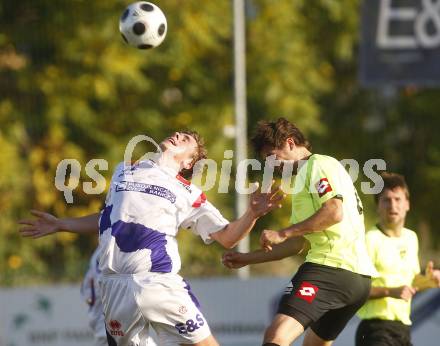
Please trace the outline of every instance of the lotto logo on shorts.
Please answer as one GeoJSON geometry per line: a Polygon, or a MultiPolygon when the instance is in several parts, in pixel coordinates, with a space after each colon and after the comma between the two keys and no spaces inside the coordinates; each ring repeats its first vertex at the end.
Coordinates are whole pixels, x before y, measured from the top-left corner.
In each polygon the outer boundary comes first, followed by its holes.
{"type": "Polygon", "coordinates": [[[122,326],[120,322],[116,320],[111,320],[108,324],[109,331],[110,335],[115,336],[124,336],[124,334],[122,330],[121,329],[122,326]]]}
{"type": "Polygon", "coordinates": [[[314,300],[319,289],[318,287],[308,282],[304,281],[294,295],[310,303],[314,300]]]}
{"type": "Polygon", "coordinates": [[[323,178],[319,180],[319,181],[316,185],[319,197],[321,197],[325,195],[327,193],[333,190],[327,178],[323,178]]]}

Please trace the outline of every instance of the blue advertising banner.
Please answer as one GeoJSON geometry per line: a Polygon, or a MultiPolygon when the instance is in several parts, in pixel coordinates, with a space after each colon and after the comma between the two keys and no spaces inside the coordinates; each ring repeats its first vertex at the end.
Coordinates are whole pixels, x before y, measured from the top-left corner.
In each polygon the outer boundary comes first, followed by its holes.
{"type": "Polygon", "coordinates": [[[400,86],[408,85],[421,86],[440,86],[440,0],[364,0],[362,8],[362,30],[360,46],[360,80],[362,85],[369,86],[395,85],[400,86]]]}

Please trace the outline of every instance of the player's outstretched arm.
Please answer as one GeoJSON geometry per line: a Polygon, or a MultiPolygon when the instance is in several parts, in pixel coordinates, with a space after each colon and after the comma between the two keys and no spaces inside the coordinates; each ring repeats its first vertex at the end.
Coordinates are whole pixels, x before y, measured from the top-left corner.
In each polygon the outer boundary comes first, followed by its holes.
{"type": "Polygon", "coordinates": [[[318,232],[322,231],[333,225],[342,221],[343,213],[342,201],[337,198],[332,198],[324,203],[320,209],[314,214],[308,218],[296,224],[294,224],[286,228],[279,231],[267,230],[263,231],[260,238],[260,246],[266,251],[271,251],[273,246],[273,245],[281,243],[292,237],[302,236],[309,233],[318,232]]]}
{"type": "Polygon", "coordinates": [[[268,192],[262,192],[257,189],[251,196],[249,206],[244,215],[229,224],[223,229],[217,232],[210,234],[212,238],[221,244],[226,248],[232,248],[236,246],[240,240],[247,236],[254,226],[256,221],[262,216],[275,209],[281,207],[281,202],[284,196],[278,187],[271,187],[268,192]]]}
{"type": "Polygon", "coordinates": [[[275,261],[301,253],[304,248],[306,241],[302,236],[297,238],[292,238],[282,243],[273,246],[273,251],[267,252],[263,250],[258,250],[247,253],[243,253],[231,251],[225,252],[221,260],[225,266],[231,269],[236,269],[247,265],[275,261]]]}
{"type": "Polygon", "coordinates": [[[369,299],[377,299],[387,297],[406,300],[404,301],[409,301],[412,297],[417,291],[416,288],[409,286],[406,285],[398,287],[371,287],[369,297],[369,299]]]}
{"type": "Polygon", "coordinates": [[[24,237],[38,238],[61,231],[77,233],[93,233],[98,231],[99,213],[88,215],[83,217],[71,218],[58,218],[51,214],[35,210],[31,210],[31,214],[36,217],[32,219],[25,219],[18,221],[19,224],[24,225],[19,230],[20,234],[24,237]]]}

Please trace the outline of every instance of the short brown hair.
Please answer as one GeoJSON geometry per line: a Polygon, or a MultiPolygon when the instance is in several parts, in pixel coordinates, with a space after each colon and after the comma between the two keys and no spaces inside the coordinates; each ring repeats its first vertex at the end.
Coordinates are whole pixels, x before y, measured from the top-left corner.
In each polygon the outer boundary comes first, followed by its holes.
{"type": "Polygon", "coordinates": [[[300,130],[292,123],[286,119],[281,117],[274,121],[262,121],[258,122],[251,140],[255,152],[259,155],[266,149],[280,149],[288,138],[292,138],[296,145],[305,147],[309,150],[311,150],[311,146],[309,142],[300,130]]]}
{"type": "Polygon", "coordinates": [[[207,157],[207,150],[205,147],[204,141],[203,137],[197,132],[189,129],[187,130],[180,131],[180,133],[188,134],[194,138],[197,144],[196,152],[193,156],[193,160],[190,169],[183,169],[178,173],[187,179],[192,177],[193,171],[194,166],[197,161],[208,158],[207,157]]]}
{"type": "Polygon", "coordinates": [[[378,202],[380,197],[385,191],[386,190],[393,190],[397,188],[401,188],[404,192],[407,199],[409,200],[410,195],[408,187],[405,180],[404,176],[396,173],[388,172],[381,172],[380,175],[384,182],[384,186],[381,192],[374,195],[375,201],[377,204],[378,202]]]}

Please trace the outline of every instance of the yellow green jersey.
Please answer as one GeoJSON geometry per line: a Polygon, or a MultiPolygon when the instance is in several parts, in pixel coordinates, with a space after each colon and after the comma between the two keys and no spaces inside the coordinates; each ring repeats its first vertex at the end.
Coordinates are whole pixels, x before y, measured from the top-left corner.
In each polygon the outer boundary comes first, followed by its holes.
{"type": "MultiPolygon", "coordinates": [[[[399,237],[389,237],[378,228],[376,227],[366,233],[366,238],[367,250],[377,270],[379,275],[372,280],[372,287],[398,287],[406,285],[411,286],[414,278],[420,271],[420,266],[418,256],[418,238],[414,231],[404,228],[399,237]]],[[[386,297],[385,298],[371,299],[358,311],[358,316],[362,319],[369,319],[376,318],[385,320],[400,321],[407,325],[411,325],[410,314],[411,302],[396,298],[386,297]]]]}
{"type": "Polygon", "coordinates": [[[356,273],[373,276],[376,274],[366,249],[365,242],[365,230],[362,204],[357,193],[350,176],[340,162],[333,158],[328,156],[312,154],[307,161],[300,163],[294,182],[292,193],[292,208],[291,223],[296,224],[312,216],[321,208],[324,203],[332,198],[338,198],[342,200],[343,212],[343,217],[342,221],[324,230],[307,234],[305,238],[310,242],[310,249],[307,254],[305,261],[328,266],[345,269],[356,273]]]}

